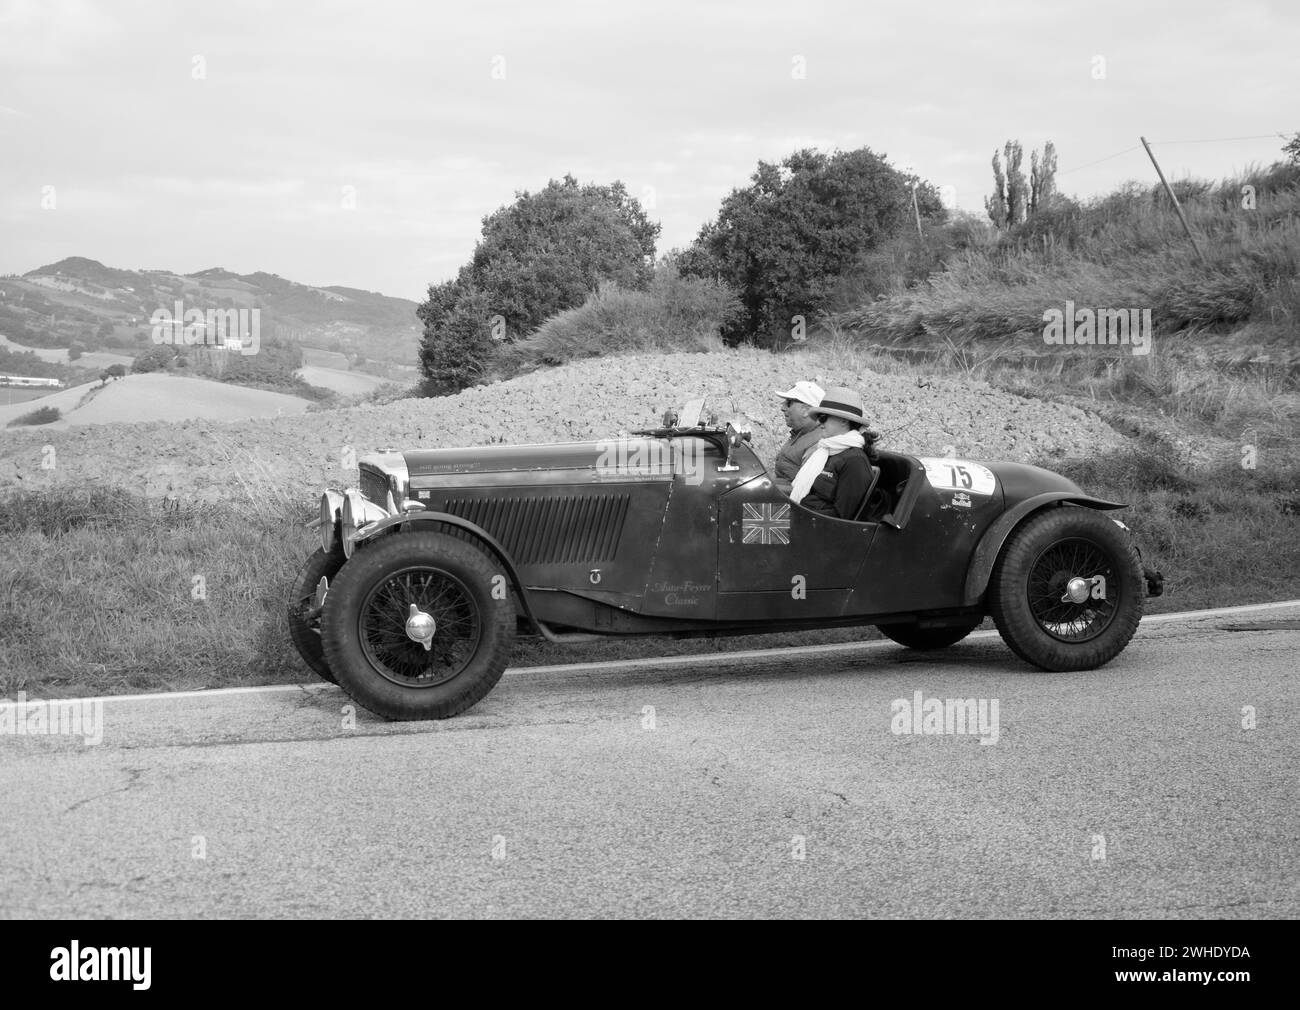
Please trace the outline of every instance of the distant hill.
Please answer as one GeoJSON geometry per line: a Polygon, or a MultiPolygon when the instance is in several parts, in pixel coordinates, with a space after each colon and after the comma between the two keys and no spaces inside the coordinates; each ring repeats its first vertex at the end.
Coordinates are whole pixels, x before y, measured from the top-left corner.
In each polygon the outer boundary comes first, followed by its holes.
{"type": "Polygon", "coordinates": [[[421,333],[413,301],[342,286],[312,287],[263,272],[241,275],[217,266],[188,275],[153,269],[128,270],[113,268],[86,257],[71,257],[18,276],[0,278],[0,335],[31,347],[66,348],[75,340],[85,350],[120,351],[131,356],[151,344],[150,316],[161,307],[173,312],[176,300],[181,300],[185,309],[261,309],[261,335],[369,359],[414,365],[421,333]]]}

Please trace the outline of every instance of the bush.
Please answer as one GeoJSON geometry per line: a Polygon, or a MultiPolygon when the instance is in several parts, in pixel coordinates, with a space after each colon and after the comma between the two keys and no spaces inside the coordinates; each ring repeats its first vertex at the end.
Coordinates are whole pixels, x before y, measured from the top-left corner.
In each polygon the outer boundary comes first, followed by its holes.
{"type": "Polygon", "coordinates": [[[42,425],[58,421],[62,418],[59,408],[44,406],[32,411],[9,422],[8,427],[42,425]]]}
{"type": "Polygon", "coordinates": [[[717,281],[681,276],[674,264],[666,261],[657,268],[648,291],[626,290],[611,282],[603,285],[579,307],[562,312],[545,321],[532,336],[502,350],[500,368],[507,376],[542,365],[556,365],[582,358],[642,352],[706,351],[721,349],[720,331],[741,312],[738,294],[717,281]]]}
{"type": "Polygon", "coordinates": [[[964,215],[947,224],[926,223],[922,236],[910,228],[860,255],[838,280],[827,302],[828,311],[848,309],[882,296],[900,292],[944,268],[946,257],[969,248],[986,247],[993,241],[992,229],[988,224],[964,215]]]}

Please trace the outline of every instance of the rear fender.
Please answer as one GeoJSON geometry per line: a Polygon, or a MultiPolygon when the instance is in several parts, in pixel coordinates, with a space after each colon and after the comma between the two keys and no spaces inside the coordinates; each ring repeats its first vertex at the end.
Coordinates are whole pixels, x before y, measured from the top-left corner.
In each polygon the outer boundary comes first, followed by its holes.
{"type": "Polygon", "coordinates": [[[498,560],[508,576],[523,610],[525,618],[536,633],[540,635],[544,632],[535,618],[526,593],[512,560],[501,544],[488,532],[476,524],[454,515],[433,511],[423,511],[391,516],[364,528],[354,539],[359,544],[373,539],[396,527],[408,524],[414,527],[440,525],[449,526],[463,530],[482,543],[498,560]]]}
{"type": "Polygon", "coordinates": [[[963,606],[976,606],[984,596],[994,566],[1004,544],[1015,528],[1033,514],[1045,508],[1068,504],[1078,505],[1101,511],[1121,509],[1127,505],[1070,492],[1047,492],[1024,500],[1010,508],[989,527],[975,548],[967,571],[963,599],[963,606]]]}

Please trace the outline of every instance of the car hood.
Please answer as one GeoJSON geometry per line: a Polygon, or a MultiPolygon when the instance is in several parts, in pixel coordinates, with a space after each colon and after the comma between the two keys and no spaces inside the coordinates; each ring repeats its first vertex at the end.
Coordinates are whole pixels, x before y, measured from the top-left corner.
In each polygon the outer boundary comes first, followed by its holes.
{"type": "MultiPolygon", "coordinates": [[[[439,475],[561,469],[592,469],[601,464],[602,457],[617,458],[620,445],[625,458],[630,458],[654,439],[636,438],[534,445],[500,445],[408,451],[403,455],[411,478],[439,475]]],[[[648,459],[652,450],[644,447],[643,454],[648,459]]]]}

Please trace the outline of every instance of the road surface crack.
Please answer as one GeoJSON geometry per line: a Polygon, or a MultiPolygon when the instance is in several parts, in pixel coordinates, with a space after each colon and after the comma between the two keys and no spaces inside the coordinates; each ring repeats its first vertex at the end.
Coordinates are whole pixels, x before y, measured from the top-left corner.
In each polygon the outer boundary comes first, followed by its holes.
{"type": "Polygon", "coordinates": [[[69,813],[91,802],[113,794],[128,792],[139,784],[144,770],[140,768],[125,768],[128,779],[124,785],[84,798],[73,803],[64,810],[63,814],[69,813]]]}

